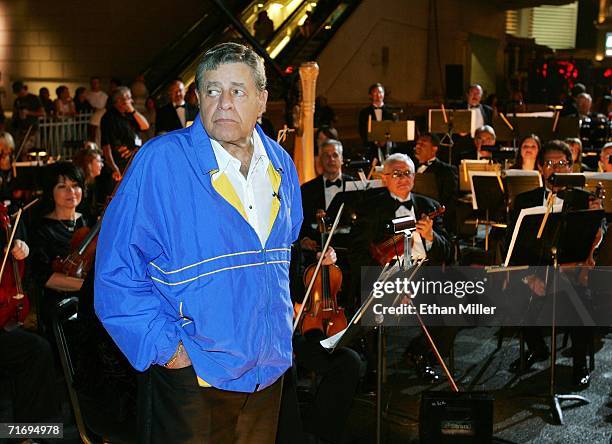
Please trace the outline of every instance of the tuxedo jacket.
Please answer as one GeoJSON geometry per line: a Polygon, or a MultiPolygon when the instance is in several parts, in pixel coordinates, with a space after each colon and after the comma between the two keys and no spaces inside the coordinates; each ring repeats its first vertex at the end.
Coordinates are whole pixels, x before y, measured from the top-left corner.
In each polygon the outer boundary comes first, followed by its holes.
{"type": "MultiPolygon", "coordinates": [[[[360,111],[359,116],[358,124],[359,132],[361,138],[364,146],[369,144],[368,139],[368,116],[372,116],[372,121],[376,121],[375,109],[373,105],[364,108],[360,111]]],[[[382,120],[394,120],[394,115],[385,104],[382,108],[382,120]]]]}
{"type": "MultiPolygon", "coordinates": [[[[316,228],[312,228],[312,225],[317,223],[316,214],[317,210],[326,208],[325,204],[324,181],[323,175],[320,175],[315,178],[305,183],[301,187],[301,193],[304,219],[301,230],[300,239],[306,236],[314,240],[319,239],[320,235],[316,228]]],[[[356,180],[351,176],[346,174],[342,174],[342,187],[341,192],[345,191],[346,182],[356,180]]]]}
{"type": "MultiPolygon", "coordinates": [[[[479,108],[482,114],[484,123],[486,125],[492,126],[493,124],[493,108],[488,105],[484,104],[481,103],[478,108],[479,108]]],[[[462,106],[465,109],[470,109],[468,103],[463,101],[462,106]]]]}
{"type": "MultiPolygon", "coordinates": [[[[392,197],[387,189],[383,189],[369,198],[361,207],[357,214],[356,224],[352,230],[353,240],[352,262],[355,267],[378,265],[370,255],[369,248],[371,243],[379,243],[390,235],[387,228],[388,224],[394,219],[397,206],[397,201],[392,197]]],[[[438,216],[434,219],[433,228],[434,236],[431,248],[427,251],[428,265],[450,264],[452,258],[450,238],[444,226],[442,217],[438,216]]],[[[420,218],[422,214],[428,214],[441,207],[437,201],[421,195],[411,193],[416,219],[420,218]]]]}
{"type": "Polygon", "coordinates": [[[454,222],[456,203],[458,196],[458,172],[457,167],[441,161],[436,157],[433,162],[427,167],[423,174],[431,174],[435,175],[439,199],[439,204],[446,206],[446,212],[443,218],[447,229],[454,231],[454,222]]]}
{"type": "MultiPolygon", "coordinates": [[[[183,128],[183,127],[173,104],[170,103],[158,109],[156,115],[156,134],[173,131],[174,130],[183,128]]],[[[185,105],[185,122],[192,121],[197,117],[198,109],[187,103],[185,105]]]]}

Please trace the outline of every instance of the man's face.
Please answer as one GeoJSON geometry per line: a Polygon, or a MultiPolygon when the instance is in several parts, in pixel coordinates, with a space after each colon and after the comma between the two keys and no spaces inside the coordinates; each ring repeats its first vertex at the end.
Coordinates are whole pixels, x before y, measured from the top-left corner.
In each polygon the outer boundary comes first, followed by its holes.
{"type": "Polygon", "coordinates": [[[255,124],[259,115],[264,112],[268,94],[266,90],[259,92],[256,87],[251,69],[245,63],[230,63],[220,65],[216,70],[204,72],[201,89],[198,93],[200,100],[200,108],[203,124],[208,134],[214,139],[220,142],[233,143],[242,143],[251,136],[255,124]]]}
{"type": "Polygon", "coordinates": [[[385,94],[383,88],[379,86],[374,88],[370,91],[370,97],[372,101],[372,103],[377,104],[384,102],[384,98],[385,94]]]}
{"type": "Polygon", "coordinates": [[[127,91],[129,92],[126,92],[116,100],[115,105],[116,109],[122,113],[126,113],[129,111],[132,100],[131,92],[127,91]]]}
{"type": "Polygon", "coordinates": [[[92,78],[90,84],[92,92],[93,91],[99,91],[101,86],[101,84],[100,79],[94,78],[93,80],[92,78]]]}
{"type": "Polygon", "coordinates": [[[337,147],[332,144],[326,144],[321,147],[319,154],[320,161],[325,175],[334,178],[340,174],[343,160],[342,155],[338,151],[337,147]]]}
{"type": "Polygon", "coordinates": [[[612,162],[610,162],[610,156],[612,156],[612,147],[608,147],[608,148],[602,150],[602,151],[600,155],[600,159],[602,163],[604,166],[604,172],[612,172],[612,162]]]}
{"type": "Polygon", "coordinates": [[[563,152],[553,150],[545,153],[543,157],[543,164],[539,166],[540,171],[544,179],[548,182],[548,180],[553,173],[571,173],[571,164],[563,152]]]}
{"type": "Polygon", "coordinates": [[[184,102],[185,92],[185,88],[183,82],[174,82],[169,88],[169,96],[172,103],[177,104],[181,104],[184,102]]]}
{"type": "Polygon", "coordinates": [[[477,152],[480,152],[480,157],[491,157],[491,153],[488,151],[481,151],[481,146],[491,146],[495,145],[495,138],[489,132],[483,131],[476,135],[474,140],[477,152]]]}
{"type": "Polygon", "coordinates": [[[420,161],[418,162],[424,163],[435,157],[438,149],[438,147],[433,145],[430,137],[424,137],[419,137],[416,144],[415,151],[415,157],[420,161]]]}
{"type": "Polygon", "coordinates": [[[382,179],[384,184],[390,192],[404,199],[406,198],[411,191],[414,185],[414,172],[407,163],[400,161],[392,162],[384,166],[382,179]]]}
{"type": "Polygon", "coordinates": [[[469,105],[472,106],[477,106],[480,104],[482,96],[482,89],[479,87],[473,87],[469,89],[467,96],[467,100],[469,105]]]}
{"type": "Polygon", "coordinates": [[[40,91],[40,97],[45,100],[46,100],[50,99],[50,93],[48,89],[46,88],[42,88],[40,91]]]}
{"type": "Polygon", "coordinates": [[[587,115],[590,113],[591,109],[592,101],[587,97],[581,96],[583,97],[578,97],[577,101],[577,105],[579,113],[583,115],[587,115]]]}

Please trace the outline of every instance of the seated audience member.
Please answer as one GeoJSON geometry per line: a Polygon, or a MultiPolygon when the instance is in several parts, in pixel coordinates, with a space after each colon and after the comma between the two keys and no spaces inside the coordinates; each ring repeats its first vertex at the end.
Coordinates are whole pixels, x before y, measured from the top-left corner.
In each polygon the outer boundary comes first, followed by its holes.
{"type": "Polygon", "coordinates": [[[75,95],[73,100],[75,107],[76,113],[87,113],[93,111],[93,107],[89,103],[86,96],[87,88],[80,86],[75,91],[75,95]]]}
{"type": "Polygon", "coordinates": [[[39,98],[44,108],[47,117],[50,117],[54,115],[55,109],[54,102],[50,98],[50,90],[46,87],[42,87],[39,91],[39,98]]]}
{"type": "Polygon", "coordinates": [[[520,147],[516,154],[516,157],[512,169],[529,170],[537,170],[537,157],[541,147],[541,143],[539,137],[534,134],[530,134],[522,139],[520,143],[520,147]]]}
{"type": "Polygon", "coordinates": [[[67,86],[61,84],[56,90],[57,98],[54,102],[55,114],[56,117],[68,117],[76,115],[76,110],[75,105],[70,95],[70,92],[67,86]]]}

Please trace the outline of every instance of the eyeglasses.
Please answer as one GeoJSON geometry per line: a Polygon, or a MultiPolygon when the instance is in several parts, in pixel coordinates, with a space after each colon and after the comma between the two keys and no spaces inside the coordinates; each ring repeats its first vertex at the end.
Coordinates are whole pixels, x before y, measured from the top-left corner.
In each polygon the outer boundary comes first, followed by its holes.
{"type": "Polygon", "coordinates": [[[554,168],[561,168],[570,167],[571,165],[569,161],[565,160],[554,161],[552,160],[545,160],[543,164],[544,167],[553,169],[554,168]]]}
{"type": "Polygon", "coordinates": [[[398,179],[402,177],[410,178],[414,176],[416,174],[408,170],[404,171],[398,170],[394,170],[393,172],[389,173],[384,173],[384,175],[389,176],[390,176],[395,179],[398,179]]]}

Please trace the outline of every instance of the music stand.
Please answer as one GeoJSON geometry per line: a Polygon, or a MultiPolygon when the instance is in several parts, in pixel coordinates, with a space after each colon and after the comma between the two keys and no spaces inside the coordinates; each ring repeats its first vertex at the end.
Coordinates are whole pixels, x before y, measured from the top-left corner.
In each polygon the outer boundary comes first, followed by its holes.
{"type": "Polygon", "coordinates": [[[488,251],[489,237],[489,232],[491,227],[496,227],[505,228],[506,224],[494,221],[492,221],[490,215],[497,214],[505,210],[505,191],[500,172],[498,171],[494,172],[470,171],[469,173],[472,196],[472,204],[474,210],[484,211],[485,215],[485,220],[476,219],[476,225],[485,225],[485,251],[488,251]]]}
{"type": "MultiPolygon", "coordinates": [[[[582,403],[590,403],[588,399],[579,395],[560,395],[555,393],[556,341],[556,296],[558,284],[559,263],[578,263],[585,262],[589,255],[596,235],[605,213],[601,210],[560,211],[549,213],[541,235],[538,239],[538,232],[546,215],[546,207],[535,207],[522,210],[517,221],[504,265],[534,265],[531,258],[538,257],[538,265],[554,265],[552,301],[551,349],[551,362],[550,389],[548,397],[553,417],[557,419],[561,426],[564,422],[561,401],[578,401],[582,403]]],[[[552,211],[561,210],[560,205],[552,211]]]]}
{"type": "Polygon", "coordinates": [[[541,174],[536,170],[526,170],[510,169],[505,171],[505,181],[507,193],[508,207],[511,208],[517,195],[543,186],[541,174]]]}
{"type": "Polygon", "coordinates": [[[440,145],[448,147],[449,155],[448,163],[452,163],[452,150],[454,143],[452,137],[453,133],[469,133],[472,138],[476,130],[476,115],[474,110],[468,109],[462,110],[430,109],[428,113],[428,131],[431,133],[440,133],[444,134],[440,141],[440,145]]]}
{"type": "MultiPolygon", "coordinates": [[[[394,121],[390,120],[376,121],[372,120],[370,131],[368,131],[368,141],[386,141],[386,157],[390,156],[390,142],[407,142],[415,140],[415,121],[410,120],[402,121],[394,121]]],[[[381,163],[384,159],[379,148],[379,156],[381,156],[381,163]]]]}
{"type": "Polygon", "coordinates": [[[459,171],[459,188],[460,192],[471,192],[471,186],[469,173],[472,171],[493,171],[491,172],[501,171],[501,165],[492,163],[488,160],[484,159],[480,160],[462,159],[459,171]]]}

